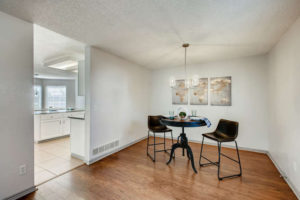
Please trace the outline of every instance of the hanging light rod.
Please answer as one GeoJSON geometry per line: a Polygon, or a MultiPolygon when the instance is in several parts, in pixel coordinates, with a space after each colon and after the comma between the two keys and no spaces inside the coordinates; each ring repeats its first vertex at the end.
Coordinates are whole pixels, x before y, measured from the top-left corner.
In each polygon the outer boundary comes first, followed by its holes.
{"type": "Polygon", "coordinates": [[[185,88],[189,88],[190,84],[190,81],[187,76],[187,65],[186,67],[187,63],[187,47],[189,47],[189,44],[187,43],[185,43],[181,46],[183,47],[185,51],[184,58],[184,63],[185,77],[185,88]]]}

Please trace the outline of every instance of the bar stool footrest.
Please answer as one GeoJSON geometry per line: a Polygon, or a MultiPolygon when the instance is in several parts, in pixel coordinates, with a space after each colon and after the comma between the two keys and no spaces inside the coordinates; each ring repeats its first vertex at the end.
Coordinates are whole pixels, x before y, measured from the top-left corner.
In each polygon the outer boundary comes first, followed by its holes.
{"type": "Polygon", "coordinates": [[[156,143],[154,144],[148,144],[148,146],[161,145],[165,143],[156,143]]]}

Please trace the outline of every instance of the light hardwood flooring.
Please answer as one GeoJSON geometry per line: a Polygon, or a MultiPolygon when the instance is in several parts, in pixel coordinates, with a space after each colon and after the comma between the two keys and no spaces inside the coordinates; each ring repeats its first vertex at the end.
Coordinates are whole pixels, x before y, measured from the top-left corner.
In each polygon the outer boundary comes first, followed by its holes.
{"type": "Polygon", "coordinates": [[[70,138],[68,137],[66,138],[62,138],[44,142],[40,143],[34,145],[35,171],[35,185],[38,185],[55,177],[77,167],[83,164],[81,160],[71,157],[70,146],[70,138]]]}
{"type": "MultiPolygon", "coordinates": [[[[214,166],[202,167],[200,168],[198,163],[201,144],[190,143],[194,154],[197,165],[198,174],[194,173],[187,158],[181,156],[181,150],[176,151],[176,158],[167,167],[166,162],[169,158],[168,154],[162,152],[157,154],[157,160],[154,164],[146,155],[146,140],[142,141],[119,152],[105,158],[89,166],[85,165],[80,167],[39,186],[36,192],[27,196],[23,199],[38,199],[36,200],[53,199],[57,200],[64,199],[88,199],[95,200],[99,199],[110,200],[146,200],[150,199],[157,200],[197,200],[201,199],[244,200],[252,199],[271,200],[277,199],[288,200],[297,199],[285,181],[281,178],[279,173],[267,155],[263,154],[245,151],[240,151],[243,173],[243,177],[219,181],[217,178],[217,168],[214,166]]],[[[230,173],[234,173],[238,171],[237,165],[226,158],[222,158],[222,176],[230,173]]],[[[217,150],[216,146],[205,145],[204,154],[213,160],[217,159],[217,150]]],[[[233,149],[223,148],[223,153],[235,157],[236,153],[233,149]]]]}

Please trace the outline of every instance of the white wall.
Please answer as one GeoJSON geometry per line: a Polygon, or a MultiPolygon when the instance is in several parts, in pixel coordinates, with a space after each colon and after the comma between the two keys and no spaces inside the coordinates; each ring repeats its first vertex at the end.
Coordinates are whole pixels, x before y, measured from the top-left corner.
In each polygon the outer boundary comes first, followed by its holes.
{"type": "MultiPolygon", "coordinates": [[[[87,107],[87,115],[90,111],[90,155],[92,155],[92,149],[93,149],[102,145],[120,139],[120,146],[126,145],[147,135],[147,118],[149,102],[149,71],[146,69],[113,55],[104,52],[99,49],[91,47],[90,50],[90,64],[90,73],[88,69],[87,72],[90,76],[89,85],[90,83],[90,91],[87,91],[86,95],[90,95],[90,109],[87,107]]],[[[90,156],[91,161],[98,156],[90,156]]]]}
{"type": "MultiPolygon", "coordinates": [[[[240,123],[238,141],[239,146],[259,150],[268,150],[267,119],[267,72],[267,56],[258,56],[256,57],[250,57],[246,58],[201,64],[192,66],[188,66],[189,75],[196,74],[204,78],[228,76],[232,76],[232,106],[212,106],[208,105],[190,106],[189,109],[197,109],[197,114],[207,117],[212,123],[212,127],[191,128],[186,130],[190,140],[195,140],[200,142],[202,139],[201,133],[213,131],[216,127],[218,120],[221,118],[238,121],[240,123]]],[[[152,73],[151,85],[152,83],[150,114],[156,115],[161,114],[167,115],[170,109],[176,111],[179,106],[172,106],[171,88],[169,86],[169,77],[173,76],[178,77],[183,77],[184,72],[183,67],[179,68],[167,68],[155,70],[152,73]]],[[[175,129],[177,134],[181,131],[172,127],[173,131],[175,129]]]]}
{"type": "Polygon", "coordinates": [[[273,158],[295,187],[297,191],[298,195],[300,195],[300,154],[299,156],[300,148],[300,128],[299,124],[300,120],[300,86],[299,82],[300,74],[300,17],[296,22],[282,38],[276,46],[270,53],[269,58],[269,62],[270,110],[270,131],[269,140],[270,145],[269,150],[273,158]]]}
{"type": "Polygon", "coordinates": [[[0,200],[25,190],[34,186],[34,169],[33,165],[34,161],[33,130],[33,25],[0,12],[0,71],[0,148],[0,200]],[[19,177],[19,165],[27,164],[27,174],[19,177]]]}

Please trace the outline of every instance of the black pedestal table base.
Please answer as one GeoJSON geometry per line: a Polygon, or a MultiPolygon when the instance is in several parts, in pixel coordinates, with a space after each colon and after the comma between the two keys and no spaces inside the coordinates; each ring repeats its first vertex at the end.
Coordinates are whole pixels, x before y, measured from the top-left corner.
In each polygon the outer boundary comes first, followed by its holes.
{"type": "Polygon", "coordinates": [[[178,142],[172,145],[172,147],[169,162],[168,160],[167,165],[171,162],[173,157],[174,151],[178,148],[182,148],[183,150],[183,157],[184,155],[184,151],[186,148],[187,152],[187,156],[190,161],[191,161],[192,167],[195,173],[197,173],[197,171],[195,167],[193,153],[191,148],[188,144],[188,140],[185,133],[184,132],[184,127],[182,127],[182,133],[180,134],[178,142]]]}
{"type": "Polygon", "coordinates": [[[202,120],[196,120],[198,121],[188,119],[186,120],[182,120],[177,118],[173,119],[169,119],[165,118],[166,119],[161,119],[161,123],[164,125],[177,127],[181,127],[182,128],[182,132],[178,138],[177,141],[177,143],[173,144],[172,147],[169,160],[166,164],[168,165],[172,160],[174,153],[174,151],[178,148],[182,148],[182,155],[184,156],[185,149],[187,152],[187,156],[188,158],[191,162],[192,167],[195,173],[197,173],[194,162],[194,158],[193,153],[191,148],[188,144],[188,139],[184,130],[185,127],[199,127],[204,126],[207,124],[202,120]]]}

